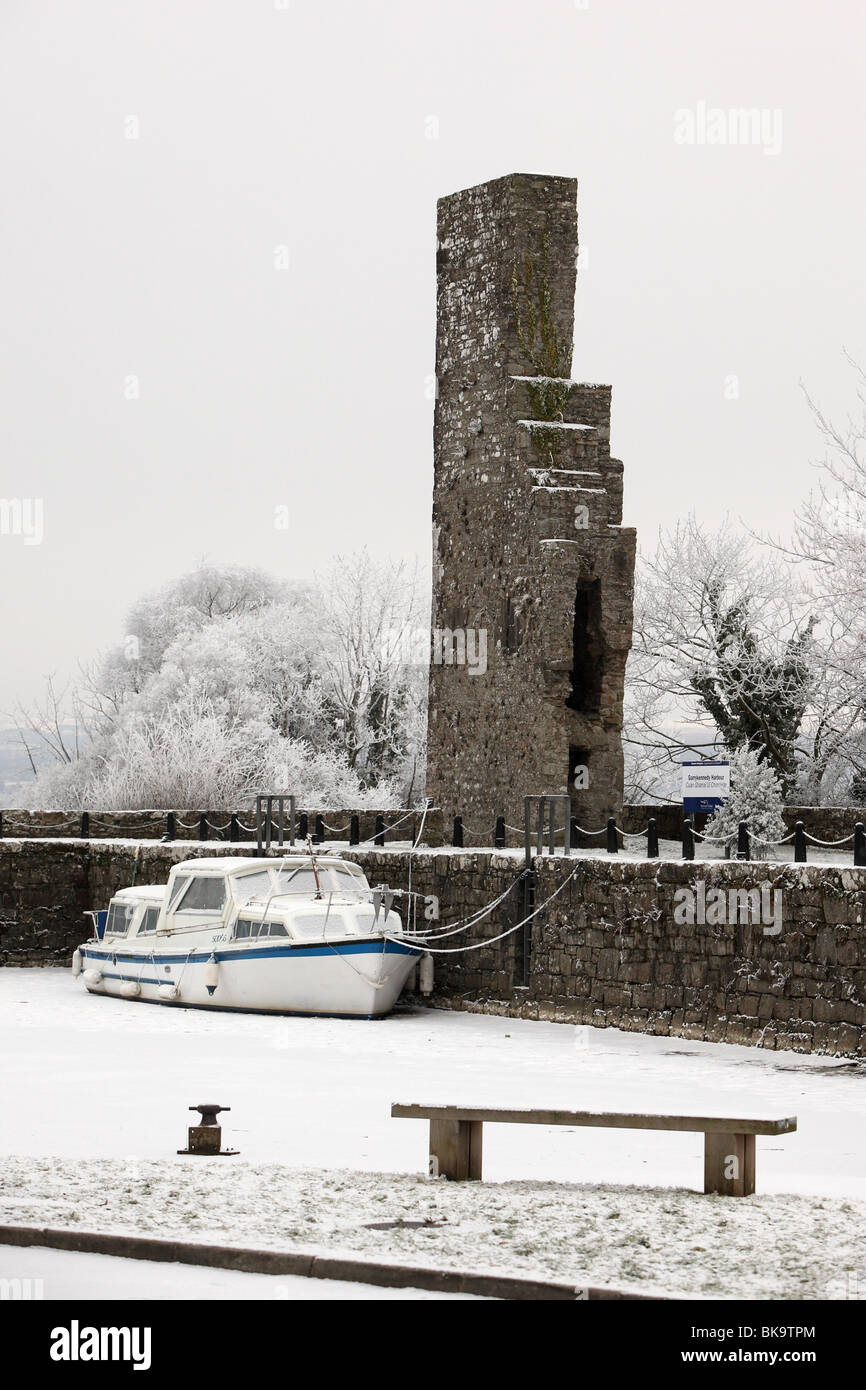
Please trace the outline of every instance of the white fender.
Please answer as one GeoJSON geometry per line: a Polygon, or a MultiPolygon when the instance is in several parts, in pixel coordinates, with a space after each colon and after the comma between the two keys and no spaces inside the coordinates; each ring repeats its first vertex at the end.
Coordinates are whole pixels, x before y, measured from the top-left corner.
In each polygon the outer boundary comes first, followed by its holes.
{"type": "Polygon", "coordinates": [[[82,973],[82,959],[80,951],[77,947],[73,954],[72,961],[72,974],[75,979],[82,973]]]}
{"type": "Polygon", "coordinates": [[[178,998],[179,992],[177,986],[168,982],[163,982],[158,987],[158,995],[160,999],[169,1000],[174,1000],[178,998]]]}
{"type": "Polygon", "coordinates": [[[425,953],[421,958],[419,964],[419,984],[421,995],[431,995],[434,985],[434,963],[432,955],[425,953]]]}
{"type": "Polygon", "coordinates": [[[86,986],[91,989],[101,986],[103,979],[102,971],[94,969],[87,969],[83,975],[83,979],[86,986]]]}
{"type": "Polygon", "coordinates": [[[220,970],[219,963],[212,954],[206,965],[204,979],[205,986],[211,991],[217,987],[219,983],[219,972],[220,970]]]}
{"type": "Polygon", "coordinates": [[[141,992],[141,987],[138,981],[130,980],[123,980],[120,986],[120,994],[125,997],[135,998],[139,996],[141,992]]]}

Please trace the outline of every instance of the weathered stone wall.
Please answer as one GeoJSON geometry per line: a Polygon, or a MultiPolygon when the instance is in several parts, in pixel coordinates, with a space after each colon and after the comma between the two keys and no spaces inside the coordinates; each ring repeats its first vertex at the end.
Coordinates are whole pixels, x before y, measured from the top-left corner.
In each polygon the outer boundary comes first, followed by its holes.
{"type": "Polygon", "coordinates": [[[434,497],[433,632],[486,632],[487,670],[466,664],[431,664],[428,733],[428,793],[446,816],[488,823],[499,814],[519,826],[525,794],[568,792],[579,824],[594,828],[621,810],[623,774],[621,740],[624,670],[631,639],[635,533],[622,528],[622,464],[610,456],[610,388],[570,380],[577,245],[577,184],[571,179],[515,174],[452,195],[439,202],[434,497]]]}
{"type": "MultiPolygon", "coordinates": [[[[536,861],[536,901],[540,904],[562,889],[532,922],[528,986],[523,988],[522,931],[466,954],[436,954],[436,1003],[441,1006],[795,1050],[866,1055],[866,869],[734,863],[645,862],[558,858],[536,861]],[[747,889],[768,883],[781,894],[781,931],[772,935],[761,923],[679,926],[674,917],[676,892],[702,882],[710,888],[747,889]]],[[[67,964],[74,946],[91,933],[83,911],[105,906],[114,891],[133,882],[165,882],[172,864],[192,855],[189,846],[32,840],[0,842],[0,961],[6,965],[67,964]]],[[[442,926],[469,917],[511,887],[500,907],[466,933],[442,939],[439,950],[488,941],[521,920],[525,912],[521,857],[517,852],[480,853],[428,850],[411,856],[411,887],[439,901],[442,926]]],[[[372,882],[386,881],[398,889],[409,887],[410,856],[401,850],[351,851],[372,882]]],[[[194,854],[244,853],[244,847],[200,846],[194,854]]]]}

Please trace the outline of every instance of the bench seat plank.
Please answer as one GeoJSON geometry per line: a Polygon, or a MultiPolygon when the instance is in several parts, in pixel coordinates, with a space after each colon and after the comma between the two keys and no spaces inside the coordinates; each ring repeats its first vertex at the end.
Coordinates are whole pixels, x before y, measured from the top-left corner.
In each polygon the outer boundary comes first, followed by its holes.
{"type": "Polygon", "coordinates": [[[711,1134],[778,1135],[797,1130],[797,1117],[761,1118],[557,1110],[543,1109],[523,1109],[394,1103],[391,1108],[392,1118],[414,1118],[457,1122],[530,1123],[579,1127],[600,1127],[692,1132],[711,1134]]]}

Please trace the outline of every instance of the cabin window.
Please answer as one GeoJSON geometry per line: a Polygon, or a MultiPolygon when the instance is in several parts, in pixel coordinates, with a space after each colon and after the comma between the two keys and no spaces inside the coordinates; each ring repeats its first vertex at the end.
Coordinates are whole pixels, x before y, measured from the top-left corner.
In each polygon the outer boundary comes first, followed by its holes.
{"type": "Polygon", "coordinates": [[[278,936],[287,937],[288,933],[286,926],[277,922],[268,922],[262,923],[248,919],[238,919],[235,930],[235,939],[241,939],[261,937],[274,937],[278,936]]]}
{"type": "Polygon", "coordinates": [[[143,918],[138,931],[138,935],[152,934],[155,933],[160,910],[159,907],[148,907],[145,911],[143,918]]]}
{"type": "Polygon", "coordinates": [[[136,909],[136,905],[120,902],[112,902],[109,908],[105,931],[105,934],[126,935],[130,925],[136,909]]]}
{"type": "Polygon", "coordinates": [[[273,886],[270,872],[266,869],[234,878],[232,882],[235,899],[244,903],[254,896],[266,896],[270,894],[273,886]]]}
{"type": "Polygon", "coordinates": [[[181,912],[194,911],[222,911],[225,903],[225,882],[221,877],[194,877],[177,910],[181,912]]]}
{"type": "Polygon", "coordinates": [[[189,881],[189,875],[184,874],[175,876],[173,881],[168,903],[169,908],[173,905],[182,891],[189,881]]]}
{"type": "Polygon", "coordinates": [[[318,884],[316,874],[311,868],[304,868],[295,872],[289,877],[281,878],[278,891],[288,894],[314,894],[319,890],[319,884],[322,890],[326,891],[328,887],[327,874],[322,870],[318,870],[318,884]]]}

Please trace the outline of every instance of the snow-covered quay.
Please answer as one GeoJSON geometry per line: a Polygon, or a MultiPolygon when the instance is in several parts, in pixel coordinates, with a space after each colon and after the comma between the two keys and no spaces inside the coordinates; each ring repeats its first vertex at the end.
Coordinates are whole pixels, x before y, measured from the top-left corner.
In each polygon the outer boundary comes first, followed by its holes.
{"type": "Polygon", "coordinates": [[[88,996],[63,969],[0,971],[0,1042],[3,1057],[0,1222],[167,1236],[269,1248],[298,1248],[715,1298],[850,1297],[866,1294],[865,1064],[834,1059],[434,1010],[404,1012],[377,1023],[205,1013],[88,996]],[[797,1114],[799,1131],[781,1139],[758,1139],[757,1195],[743,1200],[704,1196],[701,1135],[487,1125],[484,1184],[451,1184],[426,1178],[426,1124],[390,1118],[390,1103],[397,1099],[648,1111],[797,1114]],[[241,1154],[217,1162],[179,1157],[193,1102],[228,1104],[225,1137],[241,1154]]]}

